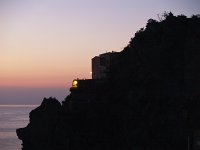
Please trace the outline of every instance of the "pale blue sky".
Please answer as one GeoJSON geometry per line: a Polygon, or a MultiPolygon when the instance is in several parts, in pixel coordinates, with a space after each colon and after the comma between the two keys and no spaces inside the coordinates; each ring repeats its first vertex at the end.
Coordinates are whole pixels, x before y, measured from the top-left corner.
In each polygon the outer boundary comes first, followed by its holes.
{"type": "Polygon", "coordinates": [[[136,31],[145,26],[148,19],[152,18],[157,19],[157,14],[162,14],[164,11],[171,12],[176,15],[183,14],[189,17],[193,14],[200,14],[200,0],[0,0],[0,80],[0,104],[13,103],[17,104],[26,103],[37,104],[41,101],[40,97],[47,96],[53,96],[58,97],[61,101],[67,95],[71,82],[74,78],[90,78],[91,62],[91,58],[107,51],[121,51],[128,43],[131,37],[133,37],[136,31]]]}

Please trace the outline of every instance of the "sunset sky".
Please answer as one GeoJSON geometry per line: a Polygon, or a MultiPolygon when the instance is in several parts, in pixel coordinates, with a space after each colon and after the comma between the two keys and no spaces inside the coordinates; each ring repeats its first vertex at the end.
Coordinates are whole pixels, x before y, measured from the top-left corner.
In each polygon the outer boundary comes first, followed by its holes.
{"type": "Polygon", "coordinates": [[[171,12],[175,15],[183,14],[189,17],[193,14],[200,14],[200,0],[0,0],[0,104],[39,104],[44,96],[48,97],[53,96],[62,101],[65,96],[69,94],[69,88],[74,78],[91,78],[90,72],[91,70],[91,58],[107,51],[121,51],[128,43],[131,37],[133,37],[135,32],[146,25],[147,20],[151,18],[158,19],[157,14],[162,14],[164,11],[171,12]]]}

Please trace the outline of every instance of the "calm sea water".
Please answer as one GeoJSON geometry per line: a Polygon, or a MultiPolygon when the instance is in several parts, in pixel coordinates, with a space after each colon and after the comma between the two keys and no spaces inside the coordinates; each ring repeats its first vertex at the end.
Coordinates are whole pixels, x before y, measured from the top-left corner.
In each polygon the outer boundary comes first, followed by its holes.
{"type": "Polygon", "coordinates": [[[19,128],[25,127],[28,124],[29,120],[29,112],[37,107],[36,105],[0,105],[0,150],[21,150],[21,140],[18,139],[16,133],[16,129],[19,128]]]}

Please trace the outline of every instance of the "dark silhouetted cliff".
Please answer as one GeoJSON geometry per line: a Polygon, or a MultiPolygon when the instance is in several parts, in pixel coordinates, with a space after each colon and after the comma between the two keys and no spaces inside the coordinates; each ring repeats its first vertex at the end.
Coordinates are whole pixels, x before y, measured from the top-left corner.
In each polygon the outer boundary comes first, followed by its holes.
{"type": "Polygon", "coordinates": [[[27,127],[23,128],[17,130],[17,135],[23,142],[23,150],[112,150],[110,149],[120,150],[183,150],[188,148],[196,150],[199,148],[198,142],[200,138],[200,20],[199,16],[195,16],[188,18],[182,15],[178,16],[169,13],[164,20],[160,21],[149,19],[145,28],[138,31],[125,48],[120,52],[118,61],[110,69],[110,73],[108,78],[100,80],[80,80],[78,86],[71,89],[71,94],[67,96],[62,105],[55,98],[44,99],[41,105],[30,113],[30,122],[27,127]]]}

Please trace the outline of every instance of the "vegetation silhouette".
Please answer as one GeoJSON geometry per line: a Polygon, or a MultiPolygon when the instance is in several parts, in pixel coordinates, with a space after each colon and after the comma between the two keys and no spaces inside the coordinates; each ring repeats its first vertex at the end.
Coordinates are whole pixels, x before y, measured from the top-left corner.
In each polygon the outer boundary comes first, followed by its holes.
{"type": "Polygon", "coordinates": [[[103,150],[111,150],[109,149],[122,150],[130,149],[137,150],[173,150],[190,148],[195,150],[199,148],[195,141],[196,137],[200,137],[200,100],[199,102],[200,94],[200,73],[199,69],[200,65],[200,19],[199,15],[193,15],[190,19],[183,15],[175,16],[171,12],[166,14],[158,21],[149,18],[145,28],[141,28],[130,41],[128,45],[121,51],[118,61],[110,68],[109,77],[103,80],[94,80],[82,81],[81,86],[71,90],[71,94],[63,101],[62,105],[54,98],[45,99],[41,105],[30,113],[30,122],[26,128],[17,129],[17,135],[23,142],[23,150],[103,150]]]}

